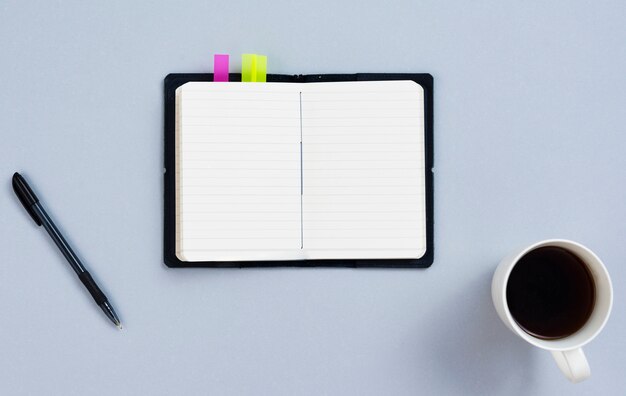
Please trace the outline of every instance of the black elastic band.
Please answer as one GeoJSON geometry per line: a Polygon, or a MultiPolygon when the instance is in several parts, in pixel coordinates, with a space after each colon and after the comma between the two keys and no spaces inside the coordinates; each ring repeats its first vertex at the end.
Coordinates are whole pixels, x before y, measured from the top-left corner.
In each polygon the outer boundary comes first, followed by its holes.
{"type": "Polygon", "coordinates": [[[78,275],[79,278],[85,286],[92,296],[97,304],[100,305],[108,300],[107,298],[95,282],[89,273],[89,272],[85,271],[78,275]]]}

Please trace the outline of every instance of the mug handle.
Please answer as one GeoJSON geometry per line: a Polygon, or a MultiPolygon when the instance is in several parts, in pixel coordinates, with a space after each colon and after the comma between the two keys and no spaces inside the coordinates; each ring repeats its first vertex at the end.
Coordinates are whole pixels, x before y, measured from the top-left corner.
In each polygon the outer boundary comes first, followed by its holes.
{"type": "Polygon", "coordinates": [[[562,351],[551,351],[552,354],[558,366],[567,378],[574,383],[580,382],[590,377],[591,373],[590,368],[582,348],[577,348],[577,349],[562,351]]]}

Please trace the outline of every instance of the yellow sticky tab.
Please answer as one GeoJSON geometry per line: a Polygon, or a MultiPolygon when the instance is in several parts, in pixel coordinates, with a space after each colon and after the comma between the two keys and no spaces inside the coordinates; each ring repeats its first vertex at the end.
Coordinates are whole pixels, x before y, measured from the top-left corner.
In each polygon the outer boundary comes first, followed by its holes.
{"type": "Polygon", "coordinates": [[[258,82],[266,82],[267,64],[267,56],[261,55],[257,55],[256,58],[256,76],[255,81],[258,82]]]}
{"type": "Polygon", "coordinates": [[[242,54],[242,82],[254,82],[256,79],[256,54],[242,54]]]}

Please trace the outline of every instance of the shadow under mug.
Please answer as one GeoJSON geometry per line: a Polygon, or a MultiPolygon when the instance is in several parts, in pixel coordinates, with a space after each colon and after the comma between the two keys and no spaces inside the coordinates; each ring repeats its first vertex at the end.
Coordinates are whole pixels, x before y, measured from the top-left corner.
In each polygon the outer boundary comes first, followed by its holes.
{"type": "Polygon", "coordinates": [[[492,284],[492,297],[497,313],[508,328],[524,340],[533,345],[551,352],[558,366],[569,380],[576,383],[584,380],[590,376],[590,368],[582,348],[586,344],[595,338],[603,328],[610,314],[613,298],[612,284],[608,273],[602,261],[589,249],[573,241],[558,239],[551,239],[538,242],[516,251],[502,260],[494,273],[492,284]],[[595,301],[593,309],[589,318],[579,330],[568,336],[556,339],[543,339],[535,337],[521,328],[514,319],[509,309],[507,301],[507,286],[510,274],[515,266],[523,256],[532,251],[543,247],[558,247],[564,249],[577,256],[586,266],[592,276],[595,287],[595,301]]]}

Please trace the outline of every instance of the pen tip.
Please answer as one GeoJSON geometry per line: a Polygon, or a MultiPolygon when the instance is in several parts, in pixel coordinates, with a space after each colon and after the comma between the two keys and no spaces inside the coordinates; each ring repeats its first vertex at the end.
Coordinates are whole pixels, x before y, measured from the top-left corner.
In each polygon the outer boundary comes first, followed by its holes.
{"type": "Polygon", "coordinates": [[[116,325],[119,330],[123,330],[121,329],[123,328],[121,323],[117,323],[116,325]]]}

